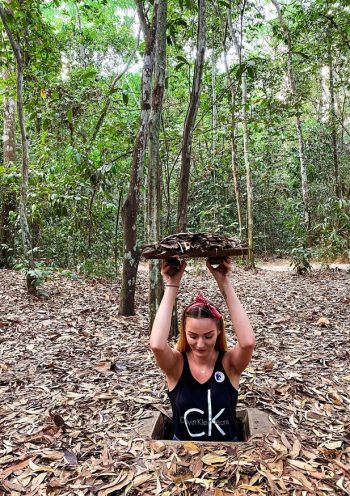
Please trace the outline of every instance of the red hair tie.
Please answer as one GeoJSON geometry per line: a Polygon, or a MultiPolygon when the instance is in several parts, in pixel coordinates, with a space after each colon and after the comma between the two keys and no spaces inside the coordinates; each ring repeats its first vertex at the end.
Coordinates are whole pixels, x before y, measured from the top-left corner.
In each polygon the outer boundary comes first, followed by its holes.
{"type": "Polygon", "coordinates": [[[194,303],[190,305],[188,309],[186,310],[188,311],[193,308],[202,307],[207,307],[209,310],[213,318],[219,321],[222,317],[221,313],[217,310],[215,306],[211,304],[207,298],[200,292],[199,292],[195,298],[194,303]]]}

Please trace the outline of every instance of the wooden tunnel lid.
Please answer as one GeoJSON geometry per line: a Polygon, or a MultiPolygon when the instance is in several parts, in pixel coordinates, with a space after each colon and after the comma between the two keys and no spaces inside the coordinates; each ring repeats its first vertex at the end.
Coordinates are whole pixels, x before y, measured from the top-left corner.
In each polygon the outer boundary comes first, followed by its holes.
{"type": "Polygon", "coordinates": [[[239,256],[247,254],[248,250],[247,245],[235,237],[228,237],[216,234],[208,233],[177,233],[166,237],[160,241],[143,246],[142,255],[145,259],[189,258],[239,256]]]}

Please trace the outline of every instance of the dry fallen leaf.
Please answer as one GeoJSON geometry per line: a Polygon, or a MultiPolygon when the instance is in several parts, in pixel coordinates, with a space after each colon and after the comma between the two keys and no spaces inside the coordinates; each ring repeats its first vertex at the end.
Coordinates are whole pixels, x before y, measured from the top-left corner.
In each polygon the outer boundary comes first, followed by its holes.
{"type": "Polygon", "coordinates": [[[241,484],[239,487],[239,489],[243,489],[249,491],[253,493],[264,494],[266,494],[263,488],[263,486],[254,486],[247,484],[241,484]]]}
{"type": "Polygon", "coordinates": [[[330,321],[325,317],[320,317],[322,318],[319,318],[316,325],[317,325],[321,327],[328,327],[326,326],[330,325],[330,321]]]}
{"type": "Polygon", "coordinates": [[[0,480],[2,480],[6,478],[11,474],[24,468],[28,466],[28,465],[31,460],[31,458],[29,458],[24,460],[23,460],[12,465],[6,469],[1,472],[0,473],[0,480]]]}
{"type": "Polygon", "coordinates": [[[327,449],[332,450],[340,449],[342,446],[342,441],[334,441],[332,442],[328,442],[323,445],[327,448],[327,449]]]}
{"type": "Polygon", "coordinates": [[[195,443],[191,442],[185,442],[184,441],[183,446],[188,453],[191,454],[195,454],[200,452],[200,448],[195,443]]]}
{"type": "Polygon", "coordinates": [[[54,470],[52,467],[48,466],[39,465],[35,464],[32,460],[30,460],[28,466],[29,464],[29,467],[33,473],[38,472],[54,472],[54,470]]]}
{"type": "Polygon", "coordinates": [[[296,438],[294,441],[292,449],[289,454],[289,457],[292,458],[296,458],[299,456],[301,448],[301,444],[299,440],[296,438]]]}
{"type": "Polygon", "coordinates": [[[200,458],[206,465],[211,465],[225,462],[227,459],[227,457],[226,456],[211,454],[209,453],[200,458]]]}
{"type": "Polygon", "coordinates": [[[310,471],[314,470],[314,467],[311,465],[302,461],[290,459],[287,459],[287,462],[294,467],[302,469],[306,471],[310,471]]]}
{"type": "Polygon", "coordinates": [[[289,417],[289,421],[292,426],[296,429],[298,428],[297,423],[295,419],[294,414],[293,414],[289,417]]]}
{"type": "Polygon", "coordinates": [[[274,367],[274,363],[272,361],[268,361],[263,364],[263,367],[266,372],[267,371],[271,371],[274,367]]]}
{"type": "Polygon", "coordinates": [[[77,457],[75,453],[70,450],[63,448],[63,452],[65,461],[70,465],[77,465],[78,463],[77,457]]]}
{"type": "Polygon", "coordinates": [[[134,488],[143,484],[153,478],[153,474],[140,474],[133,479],[131,488],[132,487],[134,488]]]}
{"type": "Polygon", "coordinates": [[[111,493],[119,490],[127,486],[134,476],[134,472],[131,470],[132,471],[127,471],[123,470],[114,481],[107,484],[101,487],[99,493],[98,491],[98,496],[106,496],[111,493]]]}

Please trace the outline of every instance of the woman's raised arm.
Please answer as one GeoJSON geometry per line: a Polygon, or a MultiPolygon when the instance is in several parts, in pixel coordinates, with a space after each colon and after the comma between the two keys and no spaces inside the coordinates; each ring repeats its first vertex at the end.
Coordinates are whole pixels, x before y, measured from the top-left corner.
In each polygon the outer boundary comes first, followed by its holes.
{"type": "Polygon", "coordinates": [[[172,313],[178,291],[186,265],[186,261],[182,261],[180,268],[175,272],[174,267],[169,266],[167,262],[163,262],[161,271],[164,283],[164,294],[153,323],[150,339],[150,346],[160,368],[169,376],[179,360],[180,353],[169,346],[168,341],[171,324],[172,313]]]}
{"type": "Polygon", "coordinates": [[[207,266],[213,275],[226,302],[230,315],[232,323],[237,339],[237,345],[232,349],[228,351],[229,362],[239,374],[249,365],[255,345],[255,336],[247,314],[236,293],[235,292],[230,280],[230,276],[232,272],[232,264],[231,259],[224,259],[220,265],[216,268],[212,267],[208,259],[207,266]]]}

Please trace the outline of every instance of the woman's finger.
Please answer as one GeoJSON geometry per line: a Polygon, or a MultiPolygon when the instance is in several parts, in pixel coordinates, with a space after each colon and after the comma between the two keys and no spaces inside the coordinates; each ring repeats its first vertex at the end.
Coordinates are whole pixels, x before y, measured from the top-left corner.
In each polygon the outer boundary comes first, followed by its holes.
{"type": "Polygon", "coordinates": [[[165,261],[163,260],[162,262],[161,273],[167,275],[169,271],[170,267],[166,260],[165,261]]]}

